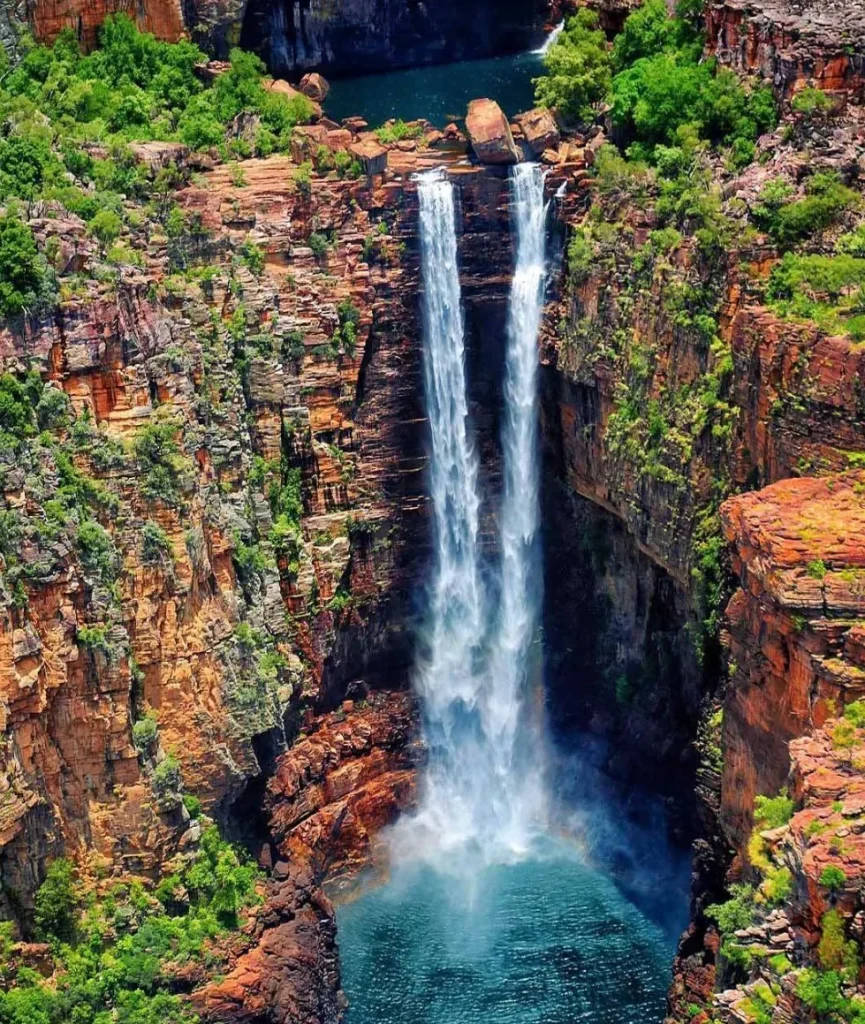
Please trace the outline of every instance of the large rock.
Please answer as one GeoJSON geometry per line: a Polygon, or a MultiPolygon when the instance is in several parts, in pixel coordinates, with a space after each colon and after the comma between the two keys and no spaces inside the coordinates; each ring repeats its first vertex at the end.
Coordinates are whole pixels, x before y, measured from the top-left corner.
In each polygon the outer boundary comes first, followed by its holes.
{"type": "Polygon", "coordinates": [[[323,103],[329,93],[330,87],[328,81],[319,73],[313,72],[305,75],[301,80],[299,84],[300,91],[316,103],[323,103]]]}
{"type": "Polygon", "coordinates": [[[538,157],[547,150],[557,150],[560,140],[560,133],[553,116],[549,110],[538,108],[516,116],[514,120],[522,130],[526,141],[534,154],[538,157]]]}
{"type": "Polygon", "coordinates": [[[466,122],[466,128],[472,147],[480,162],[492,164],[513,164],[519,162],[519,156],[508,121],[498,103],[489,99],[477,99],[470,102],[466,122]]]}
{"type": "Polygon", "coordinates": [[[360,162],[366,174],[370,176],[383,173],[387,167],[388,155],[388,150],[373,137],[368,137],[350,147],[349,151],[352,156],[360,162]]]}

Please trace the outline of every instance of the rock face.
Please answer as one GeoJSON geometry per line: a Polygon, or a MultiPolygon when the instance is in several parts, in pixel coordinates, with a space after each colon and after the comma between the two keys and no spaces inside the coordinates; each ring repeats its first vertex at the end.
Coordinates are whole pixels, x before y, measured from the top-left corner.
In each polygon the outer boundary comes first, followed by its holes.
{"type": "MultiPolygon", "coordinates": [[[[38,40],[52,42],[63,29],[71,29],[85,49],[96,45],[98,30],[107,15],[120,11],[129,12],[129,5],[119,0],[98,0],[94,3],[84,3],[79,0],[33,0],[26,5],[26,21],[38,40]]],[[[159,38],[171,41],[179,39],[188,29],[184,5],[178,0],[149,0],[146,4],[139,5],[133,13],[142,30],[153,32],[159,38]]]]}
{"type": "Polygon", "coordinates": [[[438,0],[431,4],[406,4],[400,0],[339,0],[326,4],[295,0],[196,0],[182,4],[174,0],[147,0],[133,11],[122,0],[100,0],[96,3],[84,3],[80,0],[34,0],[26,6],[26,20],[38,39],[51,42],[63,28],[72,29],[86,48],[95,45],[97,29],[107,14],[129,10],[142,27],[171,42],[189,32],[213,54],[224,57],[236,42],[261,54],[273,73],[281,74],[314,68],[343,74],[473,58],[523,50],[539,45],[547,26],[559,19],[562,4],[557,0],[471,0],[469,5],[452,0],[438,0]]]}
{"type": "Polygon", "coordinates": [[[728,609],[731,659],[735,667],[725,705],[723,741],[725,756],[722,812],[727,833],[742,851],[752,828],[752,811],[756,794],[775,793],[785,785],[790,769],[790,742],[822,726],[831,715],[865,693],[861,618],[865,615],[865,491],[861,472],[827,479],[785,480],[758,492],[731,499],[722,510],[725,534],[734,545],[736,568],[741,584],[728,609]]]}
{"type": "Polygon", "coordinates": [[[498,103],[488,99],[475,99],[469,105],[466,121],[466,131],[475,154],[482,163],[495,164],[513,164],[519,162],[519,154],[515,146],[509,123],[498,103]]]}
{"type": "Polygon", "coordinates": [[[833,0],[799,3],[794,0],[712,0],[706,5],[707,49],[725,62],[744,72],[757,72],[787,97],[805,84],[861,98],[865,87],[865,6],[858,0],[833,0]]]}
{"type": "Polygon", "coordinates": [[[326,882],[332,886],[373,862],[375,833],[412,805],[415,793],[415,755],[411,742],[415,729],[414,705],[408,694],[375,694],[365,707],[348,702],[337,712],[312,723],[311,734],[281,758],[267,789],[277,859],[263,909],[257,916],[254,932],[228,969],[225,978],[195,993],[195,1006],[207,1021],[222,1024],[250,1024],[264,1020],[276,1024],[335,1024],[341,1013],[338,960],[333,906],[321,887],[326,882]]]}

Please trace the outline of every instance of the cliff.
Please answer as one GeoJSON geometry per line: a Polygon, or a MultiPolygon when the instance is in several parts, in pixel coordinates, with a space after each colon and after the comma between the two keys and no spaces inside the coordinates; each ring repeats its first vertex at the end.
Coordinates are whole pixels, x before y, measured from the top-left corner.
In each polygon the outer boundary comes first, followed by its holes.
{"type": "Polygon", "coordinates": [[[865,81],[865,48],[862,43],[865,14],[858,5],[839,0],[822,3],[787,0],[712,0],[706,6],[707,50],[743,73],[758,73],[787,97],[803,86],[810,85],[829,91],[852,94],[861,98],[865,81]]]}
{"type": "Polygon", "coordinates": [[[314,68],[346,74],[481,57],[523,50],[540,45],[545,32],[560,19],[564,4],[559,0],[503,0],[474,0],[470,10],[452,0],[409,5],[393,0],[339,0],[325,5],[307,0],[193,0],[192,4],[171,0],[152,0],[136,6],[121,0],[102,0],[87,4],[72,0],[31,0],[26,5],[26,23],[38,40],[52,42],[61,30],[71,29],[86,49],[95,46],[98,29],[106,15],[121,11],[135,18],[141,28],[171,42],[188,35],[215,56],[226,57],[230,48],[239,44],[262,55],[272,72],[280,74],[314,68]]]}

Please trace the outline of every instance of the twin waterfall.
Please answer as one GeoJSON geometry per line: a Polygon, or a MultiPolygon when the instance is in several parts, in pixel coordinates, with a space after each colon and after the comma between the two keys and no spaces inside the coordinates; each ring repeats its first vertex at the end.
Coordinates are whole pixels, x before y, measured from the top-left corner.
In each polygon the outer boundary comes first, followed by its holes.
{"type": "Polygon", "coordinates": [[[460,296],[453,186],[441,171],[419,176],[420,232],[424,289],[425,388],[431,435],[431,491],[434,509],[436,556],[430,599],[427,648],[417,670],[416,685],[422,699],[429,756],[418,814],[397,828],[395,841],[451,866],[508,860],[527,850],[544,817],[543,736],[539,713],[529,699],[532,680],[541,663],[534,644],[539,617],[541,571],[538,558],[537,342],[544,297],[546,208],[543,171],[534,163],[514,166],[510,184],[517,253],[509,309],[502,446],[504,484],[498,519],[500,543],[497,571],[488,572],[478,547],[480,506],[477,463],[468,416],[463,319],[460,296]]]}

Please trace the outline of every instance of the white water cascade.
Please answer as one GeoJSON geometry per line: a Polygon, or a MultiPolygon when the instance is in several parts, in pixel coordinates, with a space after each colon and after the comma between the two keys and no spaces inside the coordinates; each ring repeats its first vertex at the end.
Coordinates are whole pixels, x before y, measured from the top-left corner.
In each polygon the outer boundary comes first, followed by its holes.
{"type": "Polygon", "coordinates": [[[423,702],[425,734],[429,754],[418,813],[398,824],[393,837],[397,854],[422,855],[451,866],[509,859],[526,850],[543,817],[542,739],[536,716],[527,705],[540,593],[536,545],[538,522],[537,416],[537,339],[543,300],[546,207],[543,194],[543,174],[536,165],[518,165],[512,173],[511,188],[517,239],[517,256],[510,301],[503,437],[504,491],[500,517],[501,549],[497,608],[486,591],[478,547],[479,505],[477,463],[471,440],[466,391],[464,331],[457,260],[454,188],[441,171],[419,176],[421,263],[424,285],[425,388],[431,439],[431,487],[435,524],[435,564],[431,590],[427,650],[418,667],[416,685],[423,702]]]}
{"type": "Polygon", "coordinates": [[[533,52],[542,57],[547,55],[554,44],[561,35],[565,28],[565,22],[563,19],[549,34],[542,45],[533,52]]]}

